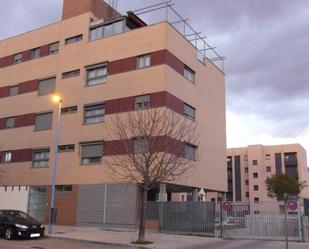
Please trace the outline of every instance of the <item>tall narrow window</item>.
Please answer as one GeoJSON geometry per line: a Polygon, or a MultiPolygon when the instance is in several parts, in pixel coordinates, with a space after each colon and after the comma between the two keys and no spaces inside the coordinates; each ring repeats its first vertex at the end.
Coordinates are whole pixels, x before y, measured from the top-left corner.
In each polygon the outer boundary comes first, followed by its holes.
{"type": "Polygon", "coordinates": [[[40,48],[34,48],[36,49],[32,49],[31,52],[31,59],[35,59],[40,57],[40,48]]]}
{"type": "Polygon", "coordinates": [[[43,113],[41,114],[37,114],[35,117],[35,130],[38,131],[46,130],[50,130],[52,126],[52,113],[43,113]]]}
{"type": "Polygon", "coordinates": [[[149,67],[151,64],[151,59],[150,54],[148,54],[144,55],[138,56],[137,65],[138,68],[142,68],[149,67]]]}
{"type": "Polygon", "coordinates": [[[106,82],[107,74],[107,67],[105,63],[104,65],[100,65],[95,67],[87,68],[87,81],[86,85],[89,86],[91,86],[101,84],[106,82]]]}
{"type": "Polygon", "coordinates": [[[40,96],[47,95],[53,93],[54,93],[55,89],[56,78],[54,77],[52,78],[50,78],[42,80],[39,81],[39,86],[38,95],[40,96]]]}
{"type": "Polygon", "coordinates": [[[195,73],[192,69],[185,65],[184,68],[184,77],[193,82],[195,82],[195,73]]]}
{"type": "Polygon", "coordinates": [[[191,106],[187,104],[184,104],[184,115],[189,118],[193,120],[195,120],[196,109],[191,106]]]}
{"type": "Polygon", "coordinates": [[[84,124],[92,124],[99,123],[104,121],[105,110],[105,106],[102,102],[101,104],[89,105],[85,106],[84,109],[84,124]]]}
{"type": "Polygon", "coordinates": [[[12,160],[12,153],[10,152],[4,152],[3,155],[2,162],[5,163],[10,163],[12,160]]]}
{"type": "Polygon", "coordinates": [[[10,117],[6,119],[6,128],[11,128],[15,127],[15,117],[10,117]]]}
{"type": "Polygon", "coordinates": [[[15,54],[13,57],[13,64],[18,64],[22,62],[23,60],[23,54],[21,53],[17,53],[19,54],[15,54]]]}
{"type": "Polygon", "coordinates": [[[145,109],[150,107],[150,95],[141,95],[143,96],[139,96],[135,97],[135,109],[138,110],[145,109]]]}
{"type": "Polygon", "coordinates": [[[56,42],[49,45],[49,54],[54,54],[58,53],[59,49],[59,42],[56,42]]]}
{"type": "Polygon", "coordinates": [[[81,144],[81,164],[97,164],[101,163],[102,158],[103,154],[103,143],[101,142],[97,143],[89,143],[81,144]]]}
{"type": "Polygon", "coordinates": [[[33,153],[33,160],[32,165],[35,169],[36,168],[48,167],[49,161],[49,149],[44,149],[40,150],[34,150],[33,153]]]}
{"type": "Polygon", "coordinates": [[[253,173],[253,178],[258,178],[258,173],[256,172],[253,173]]]}

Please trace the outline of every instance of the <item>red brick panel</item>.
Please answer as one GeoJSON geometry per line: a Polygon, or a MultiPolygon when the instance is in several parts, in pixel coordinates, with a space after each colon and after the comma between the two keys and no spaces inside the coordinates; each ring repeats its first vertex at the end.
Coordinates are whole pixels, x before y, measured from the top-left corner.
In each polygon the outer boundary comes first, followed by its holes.
{"type": "Polygon", "coordinates": [[[0,68],[3,67],[5,67],[13,64],[13,55],[9,55],[11,56],[5,56],[7,57],[0,58],[0,68]]]}
{"type": "Polygon", "coordinates": [[[9,87],[7,86],[3,87],[1,87],[0,90],[0,98],[7,97],[9,96],[9,87]]]}
{"type": "Polygon", "coordinates": [[[15,126],[16,128],[19,127],[31,126],[35,124],[35,114],[33,113],[29,113],[31,114],[26,114],[18,116],[15,117],[15,126]]]}
{"type": "Polygon", "coordinates": [[[27,93],[30,92],[37,91],[39,87],[39,80],[32,80],[30,81],[24,82],[19,84],[19,94],[27,93]]]}
{"type": "Polygon", "coordinates": [[[0,118],[0,130],[3,129],[7,128],[6,127],[6,118],[0,118]]]}
{"type": "Polygon", "coordinates": [[[131,148],[132,144],[132,140],[114,140],[112,141],[104,141],[104,145],[103,147],[104,151],[104,155],[117,155],[126,154],[130,153],[131,150],[127,148],[131,148]]]}
{"type": "Polygon", "coordinates": [[[13,163],[20,162],[27,162],[32,161],[32,149],[19,149],[21,150],[16,150],[12,151],[12,161],[13,163]]]}
{"type": "Polygon", "coordinates": [[[47,56],[49,53],[49,44],[47,45],[43,45],[45,46],[40,47],[40,57],[47,56]]]}
{"type": "Polygon", "coordinates": [[[130,57],[125,59],[109,62],[107,68],[108,74],[113,75],[111,74],[115,74],[131,71],[136,69],[137,57],[130,57]]]}
{"type": "Polygon", "coordinates": [[[164,64],[166,63],[166,59],[168,51],[166,50],[162,50],[160,51],[152,52],[151,55],[151,66],[155,66],[164,64]]]}
{"type": "Polygon", "coordinates": [[[23,54],[23,62],[30,60],[31,60],[31,50],[26,50],[28,51],[24,51],[23,54]]]}
{"type": "Polygon", "coordinates": [[[127,97],[125,98],[117,99],[106,101],[106,114],[110,114],[124,112],[131,111],[135,109],[135,98],[133,97],[127,97]]]}
{"type": "Polygon", "coordinates": [[[184,102],[173,95],[167,92],[165,93],[166,95],[165,106],[178,113],[182,115],[184,114],[184,102]]]}

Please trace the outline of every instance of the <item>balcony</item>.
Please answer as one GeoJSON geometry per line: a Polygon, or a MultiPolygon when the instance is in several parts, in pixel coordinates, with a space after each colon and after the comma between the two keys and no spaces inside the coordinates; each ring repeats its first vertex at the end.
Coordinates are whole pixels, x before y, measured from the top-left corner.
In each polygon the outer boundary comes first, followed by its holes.
{"type": "Polygon", "coordinates": [[[284,153],[284,163],[286,167],[291,166],[297,166],[297,153],[295,152],[291,152],[293,153],[284,153]]]}

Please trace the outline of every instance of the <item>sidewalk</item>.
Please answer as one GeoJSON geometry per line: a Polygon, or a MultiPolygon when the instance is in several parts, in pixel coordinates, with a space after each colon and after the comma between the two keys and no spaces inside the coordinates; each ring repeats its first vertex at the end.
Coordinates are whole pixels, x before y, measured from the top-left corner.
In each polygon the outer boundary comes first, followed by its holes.
{"type": "MultiPolygon", "coordinates": [[[[125,245],[125,246],[132,245],[130,242],[137,239],[137,231],[121,230],[102,230],[101,228],[69,226],[54,226],[54,234],[50,235],[46,234],[50,237],[69,239],[92,242],[97,242],[106,244],[125,245]]],[[[220,238],[216,238],[193,236],[172,235],[166,234],[157,233],[152,231],[146,231],[146,239],[155,243],[145,246],[140,246],[140,248],[163,249],[179,249],[184,248],[197,247],[211,241],[220,241],[220,238]]]]}

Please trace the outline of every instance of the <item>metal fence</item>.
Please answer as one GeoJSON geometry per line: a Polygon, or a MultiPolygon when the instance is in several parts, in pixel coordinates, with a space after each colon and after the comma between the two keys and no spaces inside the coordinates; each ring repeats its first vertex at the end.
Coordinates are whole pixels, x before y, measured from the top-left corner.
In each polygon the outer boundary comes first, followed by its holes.
{"type": "Polygon", "coordinates": [[[147,204],[147,219],[157,219],[159,222],[159,232],[169,233],[184,234],[201,235],[214,236],[215,214],[215,202],[149,202],[147,204]]]}
{"type": "MultiPolygon", "coordinates": [[[[217,209],[219,208],[221,212],[216,212],[219,223],[217,227],[221,229],[221,236],[227,238],[236,238],[280,240],[284,240],[284,202],[261,202],[257,203],[253,202],[232,202],[224,207],[217,205],[217,209]]],[[[297,241],[301,240],[301,226],[299,209],[295,210],[288,210],[288,216],[287,220],[288,224],[288,231],[289,239],[297,241]]]]}

